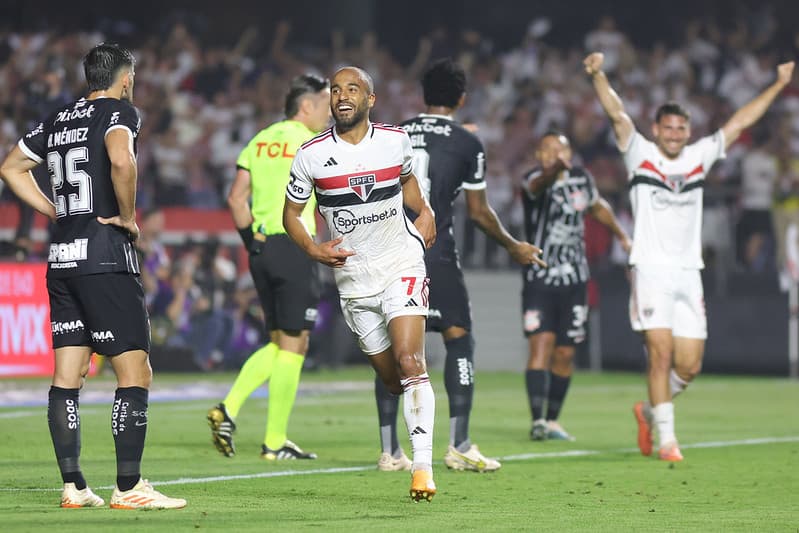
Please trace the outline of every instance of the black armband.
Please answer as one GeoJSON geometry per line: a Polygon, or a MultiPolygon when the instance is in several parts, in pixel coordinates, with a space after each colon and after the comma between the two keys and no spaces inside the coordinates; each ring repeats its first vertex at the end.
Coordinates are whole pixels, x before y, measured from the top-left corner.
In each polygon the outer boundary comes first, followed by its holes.
{"type": "Polygon", "coordinates": [[[249,250],[253,241],[254,235],[252,228],[249,224],[246,228],[241,229],[237,229],[238,232],[244,244],[246,249],[249,250]]]}

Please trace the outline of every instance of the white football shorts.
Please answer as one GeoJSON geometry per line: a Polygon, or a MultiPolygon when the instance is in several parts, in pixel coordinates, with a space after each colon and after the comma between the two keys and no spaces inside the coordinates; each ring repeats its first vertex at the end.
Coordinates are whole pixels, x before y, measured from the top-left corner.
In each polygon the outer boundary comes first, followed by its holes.
{"type": "Polygon", "coordinates": [[[356,336],[362,351],[369,356],[383,352],[391,346],[388,325],[392,319],[399,316],[417,315],[428,316],[429,294],[428,280],[423,267],[396,278],[383,292],[370,296],[358,298],[341,298],[340,303],[346,323],[356,336]]]}
{"type": "Polygon", "coordinates": [[[641,331],[655,329],[671,329],[673,336],[700,339],[707,339],[707,323],[700,270],[646,265],[636,265],[631,270],[631,290],[629,308],[632,330],[641,331]]]}

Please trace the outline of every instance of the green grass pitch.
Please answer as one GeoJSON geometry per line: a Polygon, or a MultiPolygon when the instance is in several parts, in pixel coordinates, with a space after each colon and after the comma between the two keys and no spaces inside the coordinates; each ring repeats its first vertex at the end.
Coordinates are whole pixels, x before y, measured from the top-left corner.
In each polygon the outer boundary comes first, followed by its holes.
{"type": "MultiPolygon", "coordinates": [[[[522,373],[479,373],[471,426],[472,439],[486,455],[502,458],[503,468],[494,473],[449,472],[443,464],[449,425],[446,397],[440,372],[432,375],[437,401],[434,465],[438,493],[432,502],[410,502],[408,473],[380,473],[375,467],[379,449],[371,370],[364,368],[305,374],[288,436],[305,449],[318,453],[318,461],[267,463],[258,458],[264,431],[267,399],[262,394],[249,400],[237,418],[236,458],[223,458],[212,446],[204,415],[225,393],[234,375],[156,375],[150,408],[148,441],[143,464],[144,475],[166,494],[188,498],[188,507],[178,511],[121,511],[106,509],[59,509],[60,480],[48,432],[44,405],[7,407],[20,396],[46,400],[47,380],[0,381],[0,426],[4,444],[0,460],[0,531],[78,530],[103,531],[440,531],[799,531],[799,384],[786,379],[702,376],[676,402],[677,431],[686,461],[673,465],[640,455],[635,447],[636,428],[630,407],[646,393],[643,375],[577,373],[560,422],[577,438],[576,442],[530,442],[530,422],[522,373]],[[209,388],[219,393],[211,398],[197,398],[209,388]]],[[[113,443],[109,427],[113,380],[106,376],[90,379],[84,389],[85,396],[81,408],[83,436],[82,466],[90,486],[108,501],[115,474],[113,443]]],[[[411,450],[400,418],[401,439],[407,452],[411,450]]]]}

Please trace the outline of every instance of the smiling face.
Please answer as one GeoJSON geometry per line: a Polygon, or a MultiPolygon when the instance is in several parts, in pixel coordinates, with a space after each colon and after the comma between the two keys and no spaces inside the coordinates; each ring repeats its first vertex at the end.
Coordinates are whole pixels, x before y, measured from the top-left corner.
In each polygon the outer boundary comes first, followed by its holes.
{"type": "Polygon", "coordinates": [[[662,153],[671,159],[678,157],[690,138],[690,123],[688,119],[682,116],[675,114],[663,114],[658,121],[653,124],[652,129],[656,144],[662,153]]]}
{"type": "Polygon", "coordinates": [[[348,67],[340,70],[335,74],[331,82],[331,88],[330,107],[338,129],[342,131],[347,131],[368,119],[369,111],[374,106],[375,96],[369,82],[362,72],[358,69],[348,67]]]}

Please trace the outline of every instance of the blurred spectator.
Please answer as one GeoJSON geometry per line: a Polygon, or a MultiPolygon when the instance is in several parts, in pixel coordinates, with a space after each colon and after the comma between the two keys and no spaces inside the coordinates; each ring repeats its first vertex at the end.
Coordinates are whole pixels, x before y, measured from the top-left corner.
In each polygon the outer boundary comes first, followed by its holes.
{"type": "Polygon", "coordinates": [[[767,138],[761,128],[760,134],[756,136],[754,146],[744,155],[741,165],[741,211],[736,230],[736,248],[738,252],[738,261],[750,271],[761,272],[768,267],[773,268],[774,242],[771,218],[771,211],[775,185],[779,176],[778,159],[775,149],[775,143],[767,138]]]}
{"type": "MultiPolygon", "coordinates": [[[[528,147],[546,130],[555,124],[572,138],[576,158],[593,171],[597,184],[623,218],[627,208],[626,177],[607,122],[580,68],[585,49],[600,49],[633,121],[643,131],[648,131],[656,104],[674,97],[691,109],[694,138],[712,132],[731,111],[771,81],[777,60],[799,56],[799,33],[781,5],[734,1],[722,19],[713,3],[674,8],[683,30],[670,34],[668,24],[644,38],[635,17],[601,17],[585,36],[574,31],[580,23],[542,10],[533,21],[516,21],[519,35],[499,36],[479,29],[480,20],[459,18],[460,24],[434,25],[418,41],[401,43],[414,57],[394,58],[378,27],[352,38],[343,30],[332,30],[328,44],[308,37],[302,26],[282,20],[266,31],[254,25],[227,41],[205,15],[165,12],[152,28],[125,36],[136,43],[135,52],[141,68],[136,81],[136,101],[144,120],[138,143],[139,185],[138,206],[145,209],[141,220],[144,285],[154,310],[153,338],[203,345],[199,359],[207,366],[219,365],[220,353],[236,353],[216,327],[224,324],[234,344],[243,342],[242,317],[254,321],[243,303],[247,290],[235,282],[235,267],[226,248],[218,245],[215,252],[168,250],[158,241],[163,219],[158,209],[177,205],[220,210],[233,177],[241,140],[253,137],[260,125],[282,118],[282,88],[294,75],[310,71],[328,75],[340,64],[359,63],[374,74],[380,102],[377,120],[395,123],[422,106],[416,78],[429,60],[453,55],[467,68],[468,100],[460,115],[475,126],[487,152],[486,179],[502,222],[518,236],[521,204],[516,188],[517,179],[530,163],[528,147]],[[200,343],[199,331],[209,336],[200,343]]],[[[703,233],[707,268],[726,272],[736,255],[749,269],[770,271],[784,263],[784,235],[788,222],[799,217],[799,79],[781,95],[778,112],[767,116],[751,150],[745,133],[706,179],[703,233]],[[773,231],[766,213],[771,208],[773,231]]],[[[82,51],[120,30],[105,26],[67,31],[16,29],[0,33],[0,156],[48,109],[81,94],[83,71],[65,65],[79,65],[82,51]]],[[[456,218],[456,237],[467,240],[461,247],[465,265],[481,268],[509,266],[465,219],[456,218]]],[[[21,259],[42,253],[45,244],[32,240],[33,213],[22,212],[18,226],[5,234],[5,255],[21,259]]],[[[611,247],[609,259],[623,261],[623,254],[611,247]]],[[[43,184],[49,180],[45,170],[35,175],[43,184]]],[[[15,201],[7,190],[0,198],[15,201]]]]}
{"type": "Polygon", "coordinates": [[[588,33],[585,38],[585,51],[589,52],[596,51],[602,51],[605,56],[605,71],[612,74],[620,64],[624,46],[626,45],[626,37],[617,29],[615,20],[612,16],[606,15],[601,18],[596,28],[588,33]]]}
{"type": "Polygon", "coordinates": [[[223,366],[227,369],[238,369],[254,351],[268,342],[268,336],[265,331],[263,311],[251,275],[246,271],[238,279],[233,293],[231,310],[232,324],[230,342],[225,352],[223,366]]]}
{"type": "Polygon", "coordinates": [[[187,193],[186,164],[186,149],[178,143],[178,133],[175,128],[171,127],[160,136],[153,149],[154,164],[157,177],[156,196],[159,205],[185,205],[187,193]]]}
{"type": "Polygon", "coordinates": [[[165,246],[160,242],[165,220],[163,211],[157,207],[143,211],[139,217],[140,236],[135,245],[141,254],[141,278],[145,293],[145,301],[149,307],[158,293],[166,289],[169,282],[170,266],[170,259],[165,246]]]}
{"type": "Polygon", "coordinates": [[[788,227],[792,224],[799,225],[799,155],[788,147],[788,143],[781,143],[778,150],[779,166],[779,175],[772,212],[775,233],[777,254],[776,259],[777,267],[782,274],[780,279],[783,289],[787,290],[788,279],[782,272],[786,262],[786,235],[788,227]]]}
{"type": "Polygon", "coordinates": [[[153,327],[153,343],[180,348],[192,348],[196,365],[200,368],[210,370],[218,367],[223,363],[225,352],[230,343],[233,319],[224,309],[225,290],[218,280],[227,278],[234,274],[224,260],[217,261],[216,246],[202,246],[190,245],[189,249],[173,267],[169,284],[157,293],[152,305],[152,321],[156,323],[153,327]]]}

